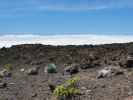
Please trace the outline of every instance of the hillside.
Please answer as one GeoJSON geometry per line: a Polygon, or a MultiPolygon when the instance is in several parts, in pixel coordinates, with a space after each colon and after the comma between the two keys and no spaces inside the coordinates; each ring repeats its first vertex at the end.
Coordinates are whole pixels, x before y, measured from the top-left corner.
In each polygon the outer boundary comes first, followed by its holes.
{"type": "Polygon", "coordinates": [[[4,48],[4,47],[0,49],[0,76],[1,74],[0,81],[0,100],[52,100],[52,93],[49,87],[49,81],[61,81],[66,79],[70,75],[64,75],[64,70],[69,66],[74,66],[79,71],[71,73],[72,76],[75,75],[81,76],[80,77],[79,87],[81,92],[79,98],[81,100],[126,100],[125,98],[133,95],[133,68],[128,66],[127,61],[127,57],[132,53],[133,49],[133,43],[127,43],[123,44],[117,44],[95,45],[88,45],[76,46],[72,45],[66,46],[54,46],[38,44],[26,44],[13,46],[9,48],[4,48]],[[111,71],[113,69],[115,70],[108,76],[103,76],[99,78],[99,73],[97,72],[107,67],[111,67],[111,71]],[[45,72],[45,68],[51,63],[55,64],[57,67],[57,73],[50,74],[45,72]],[[27,74],[27,71],[34,68],[36,68],[37,73],[32,75],[33,74],[27,74]],[[9,71],[5,72],[6,76],[2,76],[4,68],[9,71]]]}

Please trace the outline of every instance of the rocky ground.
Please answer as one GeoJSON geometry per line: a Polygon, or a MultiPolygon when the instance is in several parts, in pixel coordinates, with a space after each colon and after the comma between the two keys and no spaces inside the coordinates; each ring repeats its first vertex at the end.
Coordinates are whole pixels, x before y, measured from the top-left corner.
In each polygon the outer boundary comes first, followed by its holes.
{"type": "Polygon", "coordinates": [[[49,87],[49,81],[55,81],[62,82],[62,80],[69,79],[69,77],[76,75],[80,76],[79,86],[81,93],[74,100],[132,100],[127,98],[133,95],[133,63],[132,59],[133,43],[126,43],[124,44],[116,44],[98,45],[68,46],[52,46],[37,44],[28,44],[13,46],[9,48],[1,48],[0,51],[0,100],[54,100],[55,98],[53,97],[49,87]],[[44,71],[49,63],[54,63],[57,67],[57,73],[50,74],[44,71]],[[64,74],[67,69],[68,74],[64,74]]]}

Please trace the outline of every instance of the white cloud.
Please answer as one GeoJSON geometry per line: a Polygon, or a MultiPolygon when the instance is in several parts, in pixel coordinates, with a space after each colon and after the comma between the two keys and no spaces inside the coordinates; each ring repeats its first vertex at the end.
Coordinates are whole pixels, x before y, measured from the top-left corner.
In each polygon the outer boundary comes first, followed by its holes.
{"type": "Polygon", "coordinates": [[[114,43],[118,43],[133,42],[133,36],[119,35],[121,36],[117,35],[110,35],[112,36],[108,35],[53,35],[49,36],[39,35],[4,35],[0,37],[0,47],[6,46],[4,47],[9,47],[13,45],[24,44],[34,44],[39,43],[47,45],[75,45],[92,44],[105,44],[114,43]]]}

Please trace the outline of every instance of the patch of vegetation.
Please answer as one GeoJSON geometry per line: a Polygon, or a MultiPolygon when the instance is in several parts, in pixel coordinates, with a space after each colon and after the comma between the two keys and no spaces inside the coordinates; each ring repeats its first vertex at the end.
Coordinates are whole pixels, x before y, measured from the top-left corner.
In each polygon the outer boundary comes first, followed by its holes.
{"type": "Polygon", "coordinates": [[[77,77],[74,77],[68,80],[63,84],[60,85],[56,87],[53,93],[55,96],[60,97],[71,97],[72,96],[80,93],[80,90],[78,89],[78,85],[77,85],[80,79],[80,78],[76,76],[77,77]]]}
{"type": "Polygon", "coordinates": [[[5,64],[4,67],[6,70],[11,71],[13,69],[12,64],[5,64]]]}
{"type": "Polygon", "coordinates": [[[49,73],[56,73],[56,68],[57,68],[55,64],[51,63],[53,64],[48,64],[47,71],[49,73]]]}

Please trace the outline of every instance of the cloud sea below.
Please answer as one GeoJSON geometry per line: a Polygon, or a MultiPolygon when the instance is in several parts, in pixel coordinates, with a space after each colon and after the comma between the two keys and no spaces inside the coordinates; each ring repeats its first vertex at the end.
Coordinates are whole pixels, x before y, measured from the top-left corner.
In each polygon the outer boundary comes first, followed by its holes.
{"type": "Polygon", "coordinates": [[[13,35],[1,35],[0,38],[0,47],[11,47],[12,45],[27,44],[36,44],[53,45],[88,45],[93,44],[91,45],[100,44],[105,44],[116,43],[120,43],[133,42],[133,35],[105,35],[101,34],[103,35],[85,34],[78,34],[80,35],[74,34],[56,35],[43,35],[27,34],[22,34],[16,35],[17,34],[13,35]]]}

